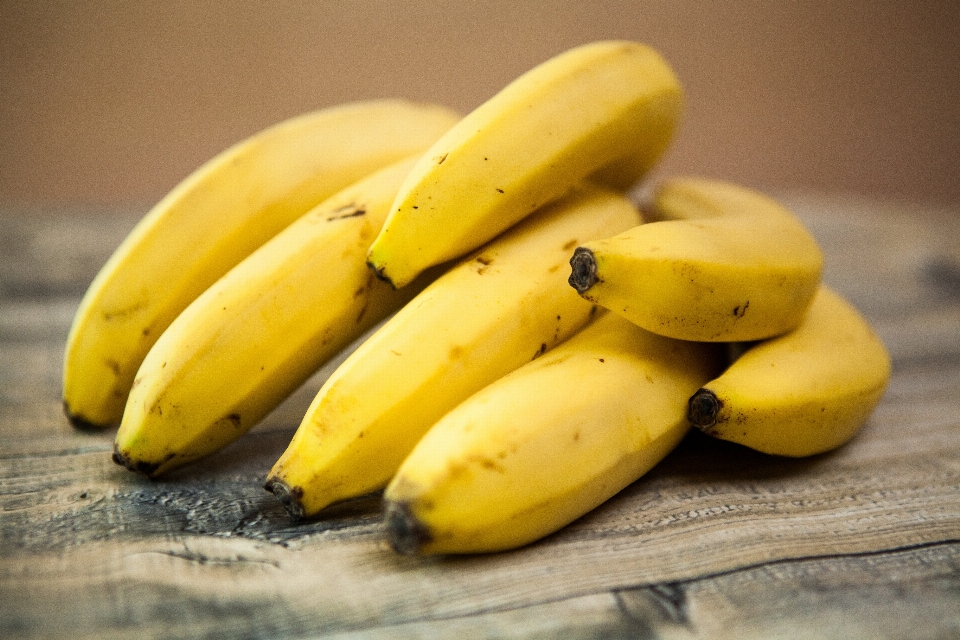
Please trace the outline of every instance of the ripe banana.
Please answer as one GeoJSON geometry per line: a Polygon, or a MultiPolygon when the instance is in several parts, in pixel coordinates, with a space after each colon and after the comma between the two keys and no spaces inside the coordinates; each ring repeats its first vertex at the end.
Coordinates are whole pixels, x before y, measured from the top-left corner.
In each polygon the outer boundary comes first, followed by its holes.
{"type": "Polygon", "coordinates": [[[808,456],[832,450],[850,440],[865,422],[883,395],[891,374],[891,360],[885,346],[857,310],[833,290],[822,285],[803,321],[793,332],[751,346],[720,376],[705,385],[689,400],[689,418],[692,424],[711,436],[741,444],[762,452],[785,456],[808,456]]]}
{"type": "Polygon", "coordinates": [[[420,437],[441,416],[476,391],[551,348],[587,322],[594,309],[565,285],[565,266],[571,249],[580,241],[629,228],[640,222],[639,210],[620,193],[601,188],[583,186],[528,218],[437,279],[371,336],[332,374],[315,398],[286,452],[275,464],[265,486],[281,500],[294,520],[313,514],[332,503],[383,488],[420,437]]]}
{"type": "Polygon", "coordinates": [[[349,104],[304,115],[273,126],[216,156],[179,184],[146,215],[105,264],[89,288],[77,312],[66,345],[63,372],[63,397],[65,412],[78,428],[114,427],[119,422],[136,371],[147,352],[170,322],[200,293],[253,250],[324,199],[369,173],[417,152],[423,152],[459,118],[441,107],[386,100],[349,104]]]}
{"type": "Polygon", "coordinates": [[[314,373],[323,363],[415,294],[418,284],[400,292],[377,280],[365,264],[365,251],[382,224],[400,184],[416,160],[416,156],[382,170],[327,199],[257,249],[192,302],[169,326],[147,355],[137,373],[115,442],[114,461],[150,478],[218,450],[248,430],[314,373]]]}
{"type": "Polygon", "coordinates": [[[653,467],[677,445],[688,430],[684,404],[692,391],[716,374],[722,361],[719,345],[678,341],[649,333],[617,315],[607,313],[543,357],[520,368],[467,399],[434,425],[406,458],[385,492],[385,520],[390,543],[400,553],[417,554],[473,553],[505,550],[527,544],[555,531],[604,502],[653,467]]]}
{"type": "Polygon", "coordinates": [[[824,258],[814,238],[791,212],[764,195],[730,183],[692,178],[679,178],[660,184],[653,201],[655,220],[615,236],[578,246],[571,259],[570,284],[586,299],[622,315],[649,331],[677,339],[732,342],[760,340],[781,334],[797,326],[819,287],[824,258]]]}
{"type": "Polygon", "coordinates": [[[602,183],[623,189],[640,179],[662,154],[672,137],[682,103],[681,88],[666,62],[654,50],[634,42],[606,41],[579,46],[549,60],[522,75],[455,125],[424,155],[399,194],[385,226],[371,246],[367,260],[380,277],[401,288],[425,268],[468,253],[550,201],[554,201],[582,179],[592,175],[602,183]]]}

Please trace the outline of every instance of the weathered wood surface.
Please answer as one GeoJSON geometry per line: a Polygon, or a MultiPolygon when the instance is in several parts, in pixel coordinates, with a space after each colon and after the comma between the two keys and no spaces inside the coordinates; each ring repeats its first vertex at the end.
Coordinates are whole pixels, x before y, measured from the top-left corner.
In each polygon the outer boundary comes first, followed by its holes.
{"type": "Polygon", "coordinates": [[[317,520],[293,527],[274,498],[260,488],[266,472],[282,451],[325,373],[321,372],[254,431],[211,459],[156,483],[138,478],[110,462],[112,433],[76,433],[61,415],[59,396],[61,354],[67,329],[80,296],[101,263],[135,221],[134,216],[92,211],[37,215],[7,209],[0,220],[0,638],[431,638],[435,637],[614,638],[960,638],[960,211],[936,211],[849,199],[793,196],[784,198],[806,220],[827,251],[827,279],[871,319],[895,357],[894,379],[881,405],[855,440],[836,452],[804,460],[775,459],[693,434],[655,470],[594,512],[539,544],[501,555],[423,560],[395,556],[383,541],[377,495],[334,507],[317,520]]]}

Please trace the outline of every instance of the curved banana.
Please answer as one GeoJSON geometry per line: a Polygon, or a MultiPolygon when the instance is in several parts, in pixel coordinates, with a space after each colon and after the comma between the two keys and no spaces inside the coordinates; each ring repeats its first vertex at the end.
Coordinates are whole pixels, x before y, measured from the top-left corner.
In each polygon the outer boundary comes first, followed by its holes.
{"type": "Polygon", "coordinates": [[[387,222],[372,246],[367,260],[380,277],[401,288],[423,269],[468,253],[548,202],[558,198],[580,180],[592,174],[603,183],[623,189],[635,182],[658,160],[671,139],[681,108],[681,89],[670,68],[657,52],[640,44],[622,41],[607,41],[578,46],[523,74],[449,130],[422,158],[398,196],[387,222]]]}
{"type": "Polygon", "coordinates": [[[329,198],[262,245],[193,301],[170,325],[148,353],[138,371],[115,442],[114,461],[150,478],[213,452],[242,435],[298,387],[327,360],[415,294],[416,285],[409,291],[397,291],[376,279],[365,264],[366,249],[383,222],[400,185],[416,158],[386,168],[329,198]]]}
{"type": "Polygon", "coordinates": [[[762,452],[785,456],[808,456],[832,450],[850,440],[865,422],[883,395],[891,374],[891,360],[885,346],[858,311],[833,290],[822,286],[802,323],[793,332],[751,346],[720,376],[705,385],[689,400],[689,418],[692,424],[711,436],[741,444],[762,452]]]}
{"type": "Polygon", "coordinates": [[[606,313],[575,336],[541,358],[518,369],[469,398],[433,426],[405,460],[385,492],[385,520],[390,543],[397,552],[415,554],[475,553],[505,550],[527,544],[557,530],[601,504],[652,468],[678,444],[689,428],[684,411],[690,392],[717,373],[721,361],[719,345],[678,341],[649,333],[615,314],[606,313]]]}
{"type": "Polygon", "coordinates": [[[730,183],[694,178],[679,178],[661,183],[654,197],[654,222],[578,247],[571,258],[570,284],[586,299],[622,315],[649,331],[678,339],[733,342],[759,340],[784,333],[797,326],[820,284],[824,258],[814,238],[793,214],[773,200],[757,192],[730,183]]]}
{"type": "Polygon", "coordinates": [[[308,410],[289,447],[270,472],[265,486],[281,500],[294,520],[314,514],[327,505],[384,487],[422,434],[447,411],[474,392],[553,347],[585,323],[595,309],[566,286],[564,269],[570,250],[580,241],[635,226],[641,220],[635,205],[617,192],[585,186],[527,219],[436,280],[367,339],[328,379],[308,410]]]}
{"type": "Polygon", "coordinates": [[[63,398],[66,415],[79,429],[115,426],[119,421],[137,369],[150,347],[179,312],[230,268],[280,230],[326,198],[379,168],[426,149],[459,119],[454,113],[436,106],[389,100],[349,104],[308,114],[275,125],[219,154],[180,183],[145,216],[102,268],[80,304],[67,341],[63,370],[63,398]]]}

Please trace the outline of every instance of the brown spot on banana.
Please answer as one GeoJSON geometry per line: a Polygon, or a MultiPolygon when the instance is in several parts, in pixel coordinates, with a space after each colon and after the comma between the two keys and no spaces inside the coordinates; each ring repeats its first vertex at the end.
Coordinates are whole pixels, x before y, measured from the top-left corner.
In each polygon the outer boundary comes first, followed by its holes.
{"type": "Polygon", "coordinates": [[[113,372],[115,376],[119,377],[121,372],[121,368],[120,364],[117,360],[113,359],[105,359],[104,363],[108,369],[113,372]]]}
{"type": "Polygon", "coordinates": [[[532,359],[535,360],[544,354],[547,350],[547,345],[546,343],[542,343],[539,349],[534,355],[532,359]]]}
{"type": "Polygon", "coordinates": [[[505,473],[505,468],[490,457],[477,455],[478,456],[472,456],[467,460],[478,464],[481,468],[497,472],[502,474],[505,473]]]}
{"type": "Polygon", "coordinates": [[[115,320],[122,320],[131,315],[138,313],[148,305],[145,301],[139,301],[127,307],[108,311],[103,311],[103,319],[107,322],[111,322],[115,320]]]}
{"type": "Polygon", "coordinates": [[[476,269],[477,275],[482,275],[489,267],[493,262],[493,258],[482,254],[475,258],[475,262],[479,263],[481,266],[476,269]]]}
{"type": "Polygon", "coordinates": [[[223,418],[220,422],[223,422],[232,426],[238,429],[241,427],[241,416],[237,413],[231,413],[223,418]]]}
{"type": "Polygon", "coordinates": [[[327,222],[349,218],[362,216],[367,213],[366,209],[356,204],[352,203],[340,207],[332,212],[332,215],[327,217],[327,222]]]}

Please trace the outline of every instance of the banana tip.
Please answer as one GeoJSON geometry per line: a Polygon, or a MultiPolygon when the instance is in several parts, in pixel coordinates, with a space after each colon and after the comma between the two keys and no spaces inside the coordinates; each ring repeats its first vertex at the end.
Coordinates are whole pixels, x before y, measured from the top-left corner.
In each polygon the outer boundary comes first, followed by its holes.
{"type": "Polygon", "coordinates": [[[152,479],[154,475],[162,463],[141,461],[137,461],[124,454],[115,443],[112,459],[115,463],[133,472],[148,478],[152,479]]]}
{"type": "Polygon", "coordinates": [[[78,414],[72,411],[67,401],[63,400],[63,411],[69,422],[74,428],[80,431],[91,432],[97,432],[102,431],[110,427],[111,425],[100,424],[89,420],[78,414]]]}
{"type": "Polygon", "coordinates": [[[593,253],[590,249],[583,247],[577,247],[574,252],[570,260],[571,269],[571,274],[568,279],[568,283],[582,295],[600,280],[597,275],[597,264],[593,253]]]}
{"type": "Polygon", "coordinates": [[[722,403],[716,395],[708,389],[701,388],[689,399],[688,406],[688,419],[692,425],[701,430],[706,430],[715,425],[717,420],[718,413],[722,407],[722,403]]]}
{"type": "Polygon", "coordinates": [[[305,510],[302,503],[303,491],[302,487],[291,487],[282,480],[275,478],[269,478],[264,485],[265,490],[273,494],[280,502],[288,514],[292,522],[298,522],[304,519],[305,515],[305,510]]]}
{"type": "Polygon", "coordinates": [[[408,502],[387,502],[385,506],[385,522],[389,544],[398,553],[405,555],[417,555],[425,545],[432,541],[432,535],[428,527],[417,518],[413,513],[408,502]]]}
{"type": "Polygon", "coordinates": [[[369,259],[366,264],[371,270],[377,279],[387,283],[395,290],[399,288],[395,282],[386,274],[386,267],[382,265],[379,266],[369,259]]]}

